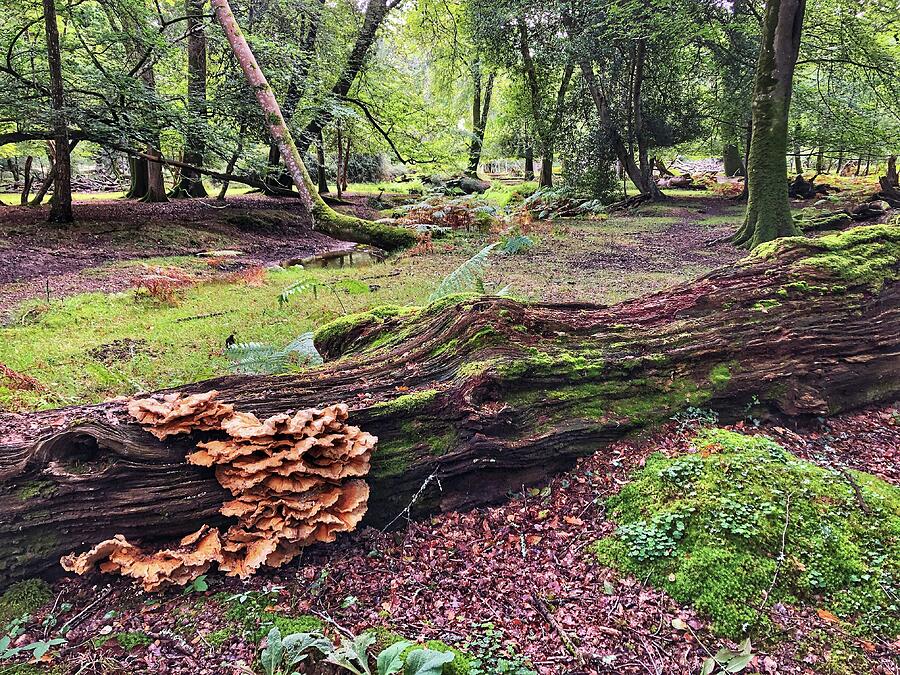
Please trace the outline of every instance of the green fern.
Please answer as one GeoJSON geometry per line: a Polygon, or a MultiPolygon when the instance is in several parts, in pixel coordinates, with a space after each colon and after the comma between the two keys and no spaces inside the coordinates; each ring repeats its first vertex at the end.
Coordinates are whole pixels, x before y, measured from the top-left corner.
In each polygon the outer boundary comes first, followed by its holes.
{"type": "Polygon", "coordinates": [[[354,279],[346,279],[330,282],[324,282],[311,278],[305,278],[297,281],[285,288],[278,297],[279,304],[283,306],[289,301],[291,296],[296,294],[310,292],[317,298],[319,289],[330,291],[334,294],[343,310],[343,305],[337,290],[343,290],[349,294],[354,295],[369,293],[371,290],[369,286],[361,281],[354,279]]]}
{"type": "Polygon", "coordinates": [[[483,273],[488,264],[490,254],[499,246],[499,241],[486,246],[448,275],[428,298],[429,303],[454,294],[467,292],[484,293],[483,273]]]}
{"type": "Polygon", "coordinates": [[[309,332],[301,335],[282,349],[266,343],[256,342],[239,343],[229,346],[225,353],[231,362],[230,367],[232,372],[240,374],[277,374],[323,363],[323,359],[316,349],[313,340],[313,333],[309,332]]]}
{"type": "Polygon", "coordinates": [[[283,305],[287,303],[292,295],[300,293],[311,292],[317,297],[318,289],[321,285],[316,279],[301,279],[284,288],[278,297],[279,304],[283,305]]]}
{"type": "Polygon", "coordinates": [[[504,241],[500,249],[500,252],[507,255],[513,255],[527,250],[534,246],[534,241],[528,235],[512,235],[504,241]]]}

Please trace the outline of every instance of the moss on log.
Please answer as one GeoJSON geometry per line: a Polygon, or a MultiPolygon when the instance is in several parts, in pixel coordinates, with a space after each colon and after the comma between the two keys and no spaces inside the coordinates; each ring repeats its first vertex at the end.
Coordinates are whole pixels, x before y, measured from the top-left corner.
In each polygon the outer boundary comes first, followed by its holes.
{"type": "MultiPolygon", "coordinates": [[[[367,523],[384,526],[407,508],[412,517],[489,502],[571,466],[575,459],[694,405],[716,409],[727,418],[770,411],[793,416],[823,416],[900,395],[900,228],[876,225],[818,239],[788,238],[759,247],[751,257],[686,284],[610,307],[582,304],[523,304],[505,298],[456,296],[419,309],[381,308],[321,328],[315,339],[331,362],[298,375],[219,378],[182,388],[186,393],[219,389],[222,400],[261,416],[340,402],[350,405],[350,422],[379,437],[367,480],[371,489],[367,523]]],[[[121,401],[0,418],[0,584],[58,570],[58,557],[120,533],[130,539],[171,541],[206,524],[220,524],[219,508],[227,496],[208,469],[187,464],[184,458],[202,434],[159,441],[130,420],[121,401]]]]}

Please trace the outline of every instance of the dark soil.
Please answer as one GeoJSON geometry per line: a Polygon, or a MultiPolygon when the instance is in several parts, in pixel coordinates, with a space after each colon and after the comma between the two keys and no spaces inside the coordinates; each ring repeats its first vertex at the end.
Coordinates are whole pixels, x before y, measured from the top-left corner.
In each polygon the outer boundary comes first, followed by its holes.
{"type": "Polygon", "coordinates": [[[45,224],[45,210],[26,207],[8,207],[0,211],[0,255],[4,261],[0,269],[0,314],[25,299],[46,296],[57,297],[88,291],[118,291],[132,285],[131,276],[120,269],[101,269],[104,265],[119,261],[166,256],[193,255],[206,250],[235,249],[242,253],[234,267],[268,266],[289,258],[301,258],[325,251],[349,249],[353,244],[335,240],[311,229],[309,221],[297,208],[293,200],[251,195],[229,198],[222,206],[212,199],[178,200],[161,204],[147,204],[126,200],[92,201],[75,204],[76,223],[68,229],[55,229],[45,224]]]}

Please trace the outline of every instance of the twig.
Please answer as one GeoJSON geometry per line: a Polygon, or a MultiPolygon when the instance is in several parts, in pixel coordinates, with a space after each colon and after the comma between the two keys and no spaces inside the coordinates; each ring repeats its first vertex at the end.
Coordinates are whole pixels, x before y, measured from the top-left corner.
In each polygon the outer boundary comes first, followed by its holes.
{"type": "Polygon", "coordinates": [[[79,619],[91,609],[98,604],[109,595],[111,591],[111,587],[107,587],[94,601],[87,605],[84,609],[61,626],[58,631],[59,633],[63,633],[65,628],[70,626],[74,626],[79,619]]]}
{"type": "MultiPolygon", "coordinates": [[[[60,599],[62,595],[63,591],[60,591],[57,596],[53,605],[49,613],[48,618],[53,616],[58,605],[60,599]]],[[[50,627],[50,623],[48,620],[45,626],[43,635],[45,639],[49,636],[50,627]]]]}
{"type": "Polygon", "coordinates": [[[846,468],[845,467],[835,464],[830,465],[841,474],[850,485],[854,492],[856,500],[861,510],[867,515],[871,515],[871,510],[863,496],[859,485],[846,468]]]}
{"type": "Polygon", "coordinates": [[[192,316],[179,318],[174,321],[177,323],[203,319],[216,317],[232,313],[233,313],[237,310],[227,310],[192,316]]]}
{"type": "Polygon", "coordinates": [[[562,641],[566,649],[576,660],[581,667],[586,667],[586,662],[583,656],[571,638],[555,618],[550,611],[546,604],[536,592],[531,592],[532,603],[544,619],[558,635],[562,641]]]}
{"type": "Polygon", "coordinates": [[[408,521],[412,506],[416,503],[432,480],[437,480],[438,488],[441,489],[440,479],[436,477],[438,469],[435,469],[425,480],[418,490],[413,496],[407,506],[390,521],[381,531],[383,533],[387,532],[388,530],[396,521],[405,516],[408,521]]]}
{"type": "Polygon", "coordinates": [[[781,539],[781,545],[772,580],[764,596],[760,605],[757,609],[757,616],[761,613],[771,594],[777,581],[778,575],[784,558],[784,554],[786,546],[786,536],[789,524],[790,508],[790,501],[791,495],[789,492],[786,497],[785,510],[785,519],[781,539]]]}

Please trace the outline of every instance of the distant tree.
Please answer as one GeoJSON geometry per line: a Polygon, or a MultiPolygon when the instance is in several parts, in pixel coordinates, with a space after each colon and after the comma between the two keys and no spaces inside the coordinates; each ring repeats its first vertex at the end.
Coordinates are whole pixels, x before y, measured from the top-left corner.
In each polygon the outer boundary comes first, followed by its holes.
{"type": "Polygon", "coordinates": [[[748,204],[744,223],[732,240],[736,245],[752,248],[761,243],[781,237],[798,235],[799,231],[793,220],[787,190],[788,186],[786,160],[788,141],[788,123],[794,72],[799,53],[806,0],[768,0],[765,9],[761,45],[754,83],[753,104],[753,126],[748,165],[748,204]]]}
{"type": "Polygon", "coordinates": [[[71,165],[68,126],[57,20],[55,0],[43,0],[44,21],[46,32],[46,39],[50,80],[50,100],[53,117],[52,123],[55,161],[54,166],[54,191],[49,218],[51,223],[64,224],[73,222],[71,183],[71,165]]]}

